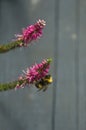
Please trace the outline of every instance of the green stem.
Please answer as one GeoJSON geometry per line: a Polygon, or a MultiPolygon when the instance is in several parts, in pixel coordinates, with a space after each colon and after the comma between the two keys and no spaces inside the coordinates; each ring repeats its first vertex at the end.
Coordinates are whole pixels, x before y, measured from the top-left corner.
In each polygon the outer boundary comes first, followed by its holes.
{"type": "Polygon", "coordinates": [[[10,43],[6,44],[4,44],[0,45],[0,53],[4,53],[10,51],[10,50],[20,46],[20,45],[22,42],[22,40],[16,40],[18,41],[14,41],[10,43]]]}
{"type": "Polygon", "coordinates": [[[7,83],[0,83],[0,91],[4,91],[12,89],[14,89],[17,85],[18,83],[19,86],[23,84],[22,83],[25,81],[23,80],[18,80],[16,81],[15,81],[7,83]]]}

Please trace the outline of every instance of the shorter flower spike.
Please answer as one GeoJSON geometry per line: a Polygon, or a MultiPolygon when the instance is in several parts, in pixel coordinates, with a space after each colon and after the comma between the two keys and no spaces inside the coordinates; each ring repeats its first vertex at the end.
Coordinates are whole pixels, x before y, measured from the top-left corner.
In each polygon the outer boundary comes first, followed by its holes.
{"type": "MultiPolygon", "coordinates": [[[[53,60],[49,59],[44,60],[46,59],[44,59],[41,63],[37,64],[34,65],[29,68],[28,67],[26,71],[22,71],[25,73],[19,77],[22,77],[18,79],[24,81],[23,84],[20,85],[20,88],[22,86],[23,87],[27,84],[33,84],[39,81],[45,77],[45,76],[49,74],[50,62],[53,60]]],[[[15,87],[18,88],[19,88],[19,84],[15,87]]]]}
{"type": "Polygon", "coordinates": [[[40,64],[36,64],[29,68],[28,67],[25,73],[25,77],[28,81],[28,82],[33,84],[34,82],[39,80],[47,75],[49,71],[50,65],[50,61],[48,58],[47,60],[43,60],[40,64]]]}
{"type": "Polygon", "coordinates": [[[26,45],[30,43],[30,42],[39,38],[42,36],[42,31],[44,27],[46,24],[47,23],[43,20],[40,20],[40,19],[33,25],[28,26],[26,29],[23,29],[22,34],[16,35],[17,39],[18,40],[22,41],[21,44],[23,46],[28,46],[26,45]]]}

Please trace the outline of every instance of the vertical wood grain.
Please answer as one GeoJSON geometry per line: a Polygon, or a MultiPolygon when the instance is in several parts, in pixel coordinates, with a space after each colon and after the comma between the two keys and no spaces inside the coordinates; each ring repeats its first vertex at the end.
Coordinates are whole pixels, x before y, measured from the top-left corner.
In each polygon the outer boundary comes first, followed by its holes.
{"type": "MultiPolygon", "coordinates": [[[[65,0],[67,1],[61,0],[59,4],[59,37],[57,36],[59,38],[58,43],[58,63],[57,76],[58,74],[57,82],[56,105],[55,125],[55,129],[64,130],[78,130],[78,113],[76,108],[78,108],[77,103],[78,95],[77,91],[78,91],[76,74],[78,71],[78,69],[76,73],[76,68],[77,66],[78,68],[78,63],[75,61],[77,53],[76,52],[77,47],[76,44],[78,44],[77,41],[76,24],[76,1],[74,0],[65,0]]],[[[55,3],[58,4],[58,2],[55,3]]]]}
{"type": "Polygon", "coordinates": [[[86,1],[84,0],[80,0],[80,30],[79,37],[80,45],[79,49],[80,47],[79,56],[79,130],[85,130],[86,128],[86,1]]]}

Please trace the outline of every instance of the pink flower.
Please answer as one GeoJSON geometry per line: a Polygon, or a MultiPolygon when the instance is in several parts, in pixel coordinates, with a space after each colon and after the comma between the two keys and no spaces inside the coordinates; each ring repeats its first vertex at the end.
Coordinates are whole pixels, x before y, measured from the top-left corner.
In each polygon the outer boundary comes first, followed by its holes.
{"type": "Polygon", "coordinates": [[[39,81],[47,75],[48,75],[50,66],[50,62],[53,60],[49,59],[46,59],[48,60],[43,60],[41,63],[33,65],[32,67],[28,68],[27,68],[26,72],[24,71],[23,70],[24,74],[25,75],[21,75],[18,80],[18,82],[15,88],[15,90],[19,88],[24,88],[27,84],[30,85],[28,84],[33,84],[38,81],[39,81]]]}
{"type": "Polygon", "coordinates": [[[31,83],[32,84],[36,81],[38,81],[47,75],[49,71],[51,59],[46,59],[48,60],[43,60],[40,64],[36,64],[29,68],[28,67],[25,73],[24,71],[25,75],[26,80],[27,78],[28,83],[31,83]]]}
{"type": "Polygon", "coordinates": [[[44,20],[40,20],[40,19],[37,21],[38,22],[33,25],[28,26],[25,30],[24,28],[21,35],[16,35],[17,39],[17,40],[21,40],[22,41],[22,45],[24,45],[24,46],[31,42],[32,41],[37,39],[41,37],[42,35],[42,31],[45,25],[46,25],[44,20]]]}

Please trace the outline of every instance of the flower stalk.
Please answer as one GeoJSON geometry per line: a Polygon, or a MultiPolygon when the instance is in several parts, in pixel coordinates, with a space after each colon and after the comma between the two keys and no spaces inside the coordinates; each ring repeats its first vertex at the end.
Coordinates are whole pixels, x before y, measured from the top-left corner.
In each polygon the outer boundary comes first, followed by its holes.
{"type": "Polygon", "coordinates": [[[20,40],[16,40],[18,41],[14,41],[7,44],[3,44],[1,45],[0,43],[0,53],[4,53],[9,51],[15,48],[20,47],[20,45],[22,41],[20,40]]]}
{"type": "Polygon", "coordinates": [[[0,83],[0,91],[4,91],[8,90],[15,89],[15,88],[17,85],[18,83],[20,85],[24,82],[22,80],[19,80],[15,81],[7,83],[0,83]]]}

